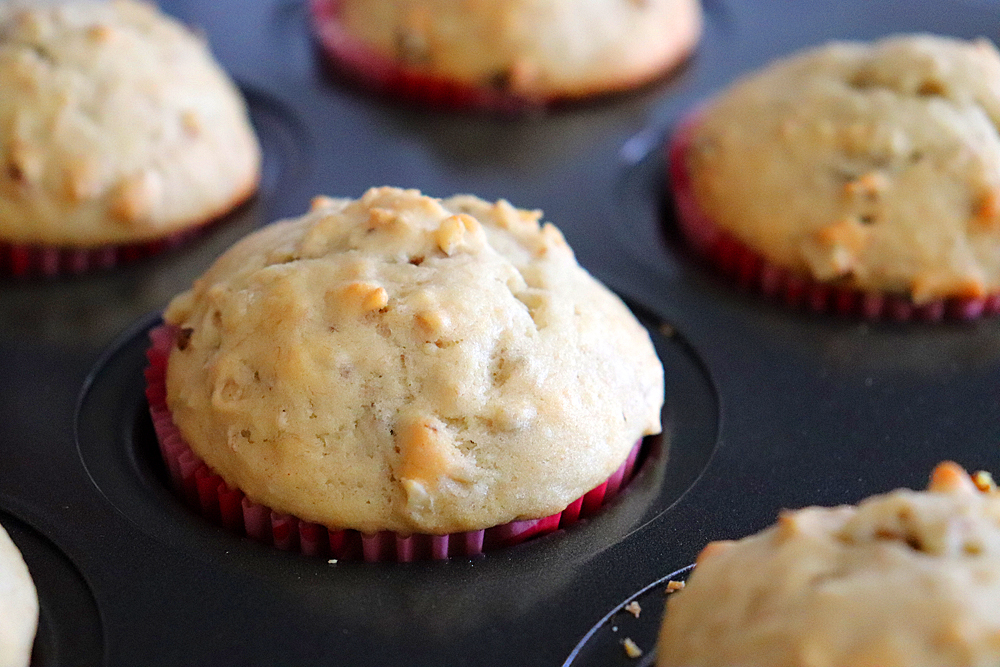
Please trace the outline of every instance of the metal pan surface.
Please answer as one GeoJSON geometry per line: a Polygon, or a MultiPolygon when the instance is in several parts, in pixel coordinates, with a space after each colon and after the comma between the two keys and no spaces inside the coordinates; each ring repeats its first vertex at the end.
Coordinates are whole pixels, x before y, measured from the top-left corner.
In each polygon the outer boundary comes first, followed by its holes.
{"type": "MultiPolygon", "coordinates": [[[[191,244],[136,264],[77,278],[0,282],[0,518],[24,552],[38,583],[44,613],[35,655],[37,664],[165,665],[492,665],[631,664],[600,622],[649,585],[689,565],[705,542],[757,532],[784,507],[845,503],[898,486],[921,487],[935,462],[948,457],[972,469],[1000,470],[997,384],[1000,379],[1000,320],[955,324],[873,324],[794,312],[736,290],[689,256],[675,236],[661,147],[683,113],[740,74],[783,54],[834,38],[869,38],[912,30],[1000,40],[1000,2],[986,0],[874,1],[706,0],[707,30],[695,56],[676,73],[638,92],[519,118],[421,110],[344,86],[327,75],[310,35],[305,3],[298,0],[163,0],[162,9],[201,30],[245,93],[266,155],[262,193],[191,244]],[[145,335],[171,297],[188,286],[232,241],[274,220],[303,212],[314,194],[355,197],[383,183],[416,188],[440,197],[464,191],[543,211],[565,234],[581,264],[623,296],[650,330],[667,372],[666,431],[631,487],[605,511],[581,526],[478,559],[401,565],[329,563],[271,549],[230,535],[189,514],[165,486],[142,396],[145,335]]],[[[652,629],[655,604],[640,619],[652,629]]]]}

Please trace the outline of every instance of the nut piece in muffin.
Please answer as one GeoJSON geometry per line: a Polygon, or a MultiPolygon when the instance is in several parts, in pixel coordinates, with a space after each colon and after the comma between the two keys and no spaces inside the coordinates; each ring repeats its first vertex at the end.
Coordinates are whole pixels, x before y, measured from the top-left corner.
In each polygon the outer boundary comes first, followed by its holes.
{"type": "Polygon", "coordinates": [[[17,1],[0,3],[0,177],[0,242],[71,248],[91,248],[151,241],[200,225],[230,210],[256,191],[260,167],[260,151],[240,93],[212,57],[202,39],[149,4],[127,0],[104,2],[82,0],[30,5],[17,1]]]}
{"type": "Polygon", "coordinates": [[[336,66],[371,86],[444,103],[442,86],[448,84],[484,93],[479,97],[455,95],[454,102],[470,101],[477,106],[493,106],[508,97],[536,103],[589,96],[636,87],[665,73],[691,52],[699,37],[703,21],[699,2],[695,0],[311,0],[320,39],[336,66]]]}
{"type": "Polygon", "coordinates": [[[1000,494],[982,492],[958,465],[946,461],[936,468],[927,491],[898,490],[864,500],[858,506],[814,507],[783,513],[775,526],[736,542],[712,542],[701,554],[686,587],[670,596],[657,648],[659,667],[725,665],[840,667],[917,667],[935,665],[991,666],[1000,662],[1000,566],[1000,494]]]}
{"type": "Polygon", "coordinates": [[[26,667],[29,663],[38,622],[39,608],[36,590],[26,565],[20,553],[5,530],[0,525],[0,667],[26,667]]]}
{"type": "MultiPolygon", "coordinates": [[[[682,229],[697,248],[712,256],[721,237],[727,237],[755,254],[736,269],[747,281],[812,281],[866,296],[893,295],[919,306],[946,299],[977,303],[1000,290],[1000,56],[989,40],[966,41],[930,35],[903,35],[870,43],[836,42],[797,54],[744,78],[694,114],[674,139],[671,168],[682,229]]],[[[763,286],[765,290],[780,291],[784,286],[763,286]]]]}
{"type": "Polygon", "coordinates": [[[647,333],[620,300],[582,269],[557,228],[540,222],[541,212],[518,210],[505,201],[489,203],[468,195],[438,200],[408,189],[374,188],[357,200],[319,198],[308,215],[272,225],[235,244],[191,289],[171,302],[164,319],[181,331],[167,367],[167,405],[186,442],[211,469],[253,501],[313,523],[366,533],[449,534],[553,515],[608,478],[623,463],[639,438],[659,432],[663,387],[662,369],[647,333]]]}

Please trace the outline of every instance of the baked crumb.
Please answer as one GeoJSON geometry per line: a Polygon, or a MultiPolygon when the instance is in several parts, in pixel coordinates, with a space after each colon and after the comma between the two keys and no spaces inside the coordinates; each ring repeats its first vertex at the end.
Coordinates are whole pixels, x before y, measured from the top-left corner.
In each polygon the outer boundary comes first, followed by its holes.
{"type": "Polygon", "coordinates": [[[624,608],[624,610],[632,614],[635,618],[639,618],[641,612],[641,608],[637,600],[633,600],[627,604],[624,608]]]}
{"type": "Polygon", "coordinates": [[[643,652],[635,643],[631,638],[626,637],[622,642],[622,644],[626,654],[629,658],[636,659],[642,656],[643,652]]]}
{"type": "Polygon", "coordinates": [[[334,565],[338,563],[338,560],[336,559],[330,559],[326,562],[331,565],[334,565]]]}
{"type": "Polygon", "coordinates": [[[666,595],[682,589],[685,587],[685,582],[676,580],[670,580],[667,584],[665,591],[666,595]]]}

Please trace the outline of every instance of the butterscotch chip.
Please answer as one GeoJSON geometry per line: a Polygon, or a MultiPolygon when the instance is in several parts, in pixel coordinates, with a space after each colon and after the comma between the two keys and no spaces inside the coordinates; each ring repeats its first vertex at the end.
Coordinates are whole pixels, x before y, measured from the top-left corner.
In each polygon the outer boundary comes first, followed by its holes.
{"type": "Polygon", "coordinates": [[[328,292],[326,300],[329,308],[334,311],[359,314],[379,310],[388,304],[388,296],[386,290],[382,287],[370,283],[352,282],[341,288],[328,292]]]}
{"type": "Polygon", "coordinates": [[[637,86],[672,68],[692,50],[702,31],[701,5],[695,0],[647,0],[640,2],[597,0],[493,0],[489,2],[456,2],[452,0],[337,0],[332,11],[338,33],[397,66],[475,87],[498,89],[537,99],[580,97],[637,86]]]}
{"type": "Polygon", "coordinates": [[[858,505],[829,508],[812,507],[782,514],[779,524],[699,558],[685,588],[669,597],[656,652],[659,667],[753,665],[764,667],[808,665],[816,667],[879,665],[890,667],[945,665],[985,666],[1000,663],[1000,611],[995,602],[1000,592],[1000,495],[982,492],[958,465],[948,462],[935,468],[928,491],[898,490],[866,499],[858,505]]]}
{"type": "Polygon", "coordinates": [[[454,533],[552,515],[608,478],[624,462],[637,439],[660,431],[663,373],[648,335],[619,300],[584,271],[554,227],[505,203],[492,204],[467,195],[438,200],[411,190],[375,187],[358,200],[317,199],[305,217],[272,224],[229,249],[193,287],[172,302],[164,317],[182,333],[167,366],[167,400],[174,420],[194,452],[233,487],[272,509],[336,528],[430,534],[454,533]],[[389,219],[405,220],[405,224],[370,224],[389,219]]]}
{"type": "Polygon", "coordinates": [[[996,484],[991,474],[986,471],[978,471],[972,475],[972,481],[981,492],[988,493],[995,492],[997,488],[996,484]]]}
{"type": "Polygon", "coordinates": [[[903,35],[871,43],[837,42],[799,53],[744,78],[713,100],[695,122],[684,163],[697,205],[709,220],[772,264],[807,277],[863,291],[905,295],[918,304],[944,298],[978,298],[1000,290],[1000,203],[1000,54],[987,40],[967,41],[928,35],[903,35]]]}
{"type": "Polygon", "coordinates": [[[0,241],[83,248],[148,241],[212,220],[248,197],[258,187],[260,152],[240,93],[214,60],[202,40],[150,4],[129,0],[66,0],[41,4],[12,0],[0,5],[0,241]]]}

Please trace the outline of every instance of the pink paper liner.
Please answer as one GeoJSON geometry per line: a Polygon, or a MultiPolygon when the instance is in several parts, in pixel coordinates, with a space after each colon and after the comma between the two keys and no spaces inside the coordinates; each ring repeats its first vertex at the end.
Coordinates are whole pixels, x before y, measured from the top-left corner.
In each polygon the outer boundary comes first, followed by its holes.
{"type": "Polygon", "coordinates": [[[94,248],[83,248],[0,242],[0,275],[22,278],[27,277],[54,277],[79,274],[113,267],[156,255],[160,253],[180,246],[201,233],[206,225],[200,225],[155,240],[130,244],[107,245],[94,248]]]}
{"type": "Polygon", "coordinates": [[[441,109],[491,111],[507,113],[519,113],[544,107],[550,100],[529,98],[498,87],[485,87],[471,85],[409,67],[379,53],[344,30],[339,21],[341,0],[308,0],[315,34],[330,66],[355,84],[377,93],[441,109]]]}
{"type": "Polygon", "coordinates": [[[819,281],[809,276],[793,272],[770,262],[727,231],[718,226],[700,207],[694,194],[685,158],[700,114],[696,110],[679,123],[667,147],[668,178],[673,194],[679,228],[692,248],[742,288],[756,292],[794,308],[859,317],[868,320],[922,321],[971,320],[1000,313],[1000,294],[991,294],[984,297],[961,297],[941,299],[917,305],[906,295],[871,292],[819,281]]]}
{"type": "Polygon", "coordinates": [[[146,395],[161,454],[167,468],[172,488],[192,509],[213,522],[237,533],[288,551],[295,551],[314,556],[350,560],[406,562],[478,555],[487,550],[510,546],[565,528],[596,513],[614,498],[634,476],[641,449],[641,440],[633,446],[625,462],[603,483],[582,496],[558,513],[539,519],[512,522],[482,530],[442,535],[402,535],[389,531],[368,535],[352,529],[336,529],[305,521],[253,502],[237,489],[232,489],[190,449],[174,423],[166,402],[166,372],[169,355],[176,336],[177,328],[164,324],[150,331],[151,347],[147,350],[146,395]]]}

